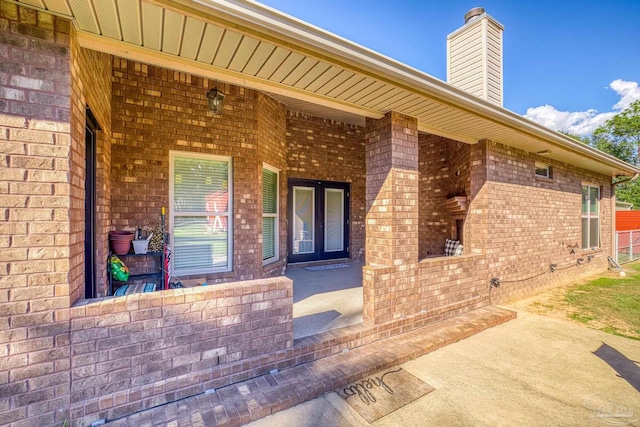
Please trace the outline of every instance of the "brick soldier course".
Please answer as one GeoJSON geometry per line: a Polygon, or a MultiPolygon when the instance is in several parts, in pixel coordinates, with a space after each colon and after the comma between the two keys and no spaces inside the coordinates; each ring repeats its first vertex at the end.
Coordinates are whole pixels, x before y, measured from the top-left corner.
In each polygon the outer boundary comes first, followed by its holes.
{"type": "MultiPolygon", "coordinates": [[[[153,66],[79,47],[74,26],[66,19],[0,0],[0,425],[88,425],[100,419],[115,419],[156,407],[167,408],[176,400],[237,384],[260,384],[271,369],[316,375],[319,365],[344,363],[343,349],[374,361],[374,354],[403,332],[403,346],[421,340],[423,349],[432,347],[428,332],[439,330],[433,322],[446,321],[468,330],[459,323],[497,313],[490,306],[606,270],[612,239],[613,196],[610,177],[487,140],[471,144],[420,132],[417,119],[392,111],[359,127],[286,109],[285,104],[260,91],[157,66],[153,66]],[[209,286],[116,297],[107,296],[108,231],[128,229],[156,220],[162,206],[169,206],[169,151],[214,154],[233,158],[233,271],[206,275],[209,286]],[[283,275],[287,256],[287,181],[290,177],[350,183],[349,254],[352,259],[363,259],[364,324],[293,341],[293,287],[283,275]],[[85,299],[84,221],[87,106],[99,124],[96,141],[96,299],[85,299]],[[279,244],[276,262],[262,265],[262,170],[264,163],[279,170],[279,244]],[[574,249],[581,243],[581,193],[584,182],[600,188],[600,249],[574,249]],[[458,220],[463,221],[464,256],[442,257],[444,238],[454,237],[458,220]],[[208,111],[205,91],[216,86],[227,95],[222,116],[208,111]],[[552,165],[553,179],[534,177],[536,160],[552,165]],[[450,206],[451,197],[462,197],[465,207],[450,206]],[[491,278],[501,279],[500,288],[489,287],[491,278]]],[[[264,406],[243,402],[229,419],[244,421],[299,402],[385,365],[377,362],[336,379],[317,376],[324,386],[274,401],[285,389],[276,387],[264,406]]],[[[399,352],[394,364],[414,353],[399,352]]]]}

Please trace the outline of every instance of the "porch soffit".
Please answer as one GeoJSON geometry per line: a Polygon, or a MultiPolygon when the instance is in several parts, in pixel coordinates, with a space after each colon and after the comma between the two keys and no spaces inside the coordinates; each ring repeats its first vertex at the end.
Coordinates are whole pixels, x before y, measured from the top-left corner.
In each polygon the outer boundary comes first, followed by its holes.
{"type": "Polygon", "coordinates": [[[255,2],[240,0],[13,0],[22,5],[48,11],[74,21],[80,46],[121,57],[257,89],[268,93],[292,110],[356,125],[364,125],[364,117],[379,118],[391,110],[416,117],[420,131],[472,144],[486,138],[533,153],[549,150],[547,157],[609,175],[626,175],[636,172],[635,168],[566,138],[504,109],[467,94],[419,71],[255,2]]]}

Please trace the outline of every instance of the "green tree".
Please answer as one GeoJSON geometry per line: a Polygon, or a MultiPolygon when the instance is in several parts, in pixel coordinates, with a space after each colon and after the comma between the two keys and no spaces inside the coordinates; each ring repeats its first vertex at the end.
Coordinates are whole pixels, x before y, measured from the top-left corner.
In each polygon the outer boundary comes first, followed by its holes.
{"type": "Polygon", "coordinates": [[[617,201],[618,200],[629,203],[632,203],[635,210],[640,209],[640,178],[636,179],[636,180],[626,183],[618,185],[615,191],[617,201]]]}
{"type": "Polygon", "coordinates": [[[636,100],[627,108],[609,120],[599,129],[603,129],[611,138],[633,142],[637,145],[640,144],[640,100],[636,100]]]}
{"type": "Polygon", "coordinates": [[[594,147],[632,164],[638,164],[638,147],[640,144],[640,99],[631,104],[628,108],[606,121],[604,125],[596,129],[593,134],[591,143],[594,147]]]}
{"type": "Polygon", "coordinates": [[[567,136],[576,140],[584,143],[588,145],[591,145],[591,139],[587,136],[581,136],[567,131],[561,130],[559,132],[567,136]]]}
{"type": "MultiPolygon", "coordinates": [[[[624,110],[607,121],[601,126],[595,130],[591,138],[590,145],[629,163],[636,165],[640,164],[638,156],[640,143],[640,100],[637,100],[624,110]]],[[[633,204],[635,209],[640,209],[640,179],[619,185],[616,189],[616,199],[633,204]]]]}

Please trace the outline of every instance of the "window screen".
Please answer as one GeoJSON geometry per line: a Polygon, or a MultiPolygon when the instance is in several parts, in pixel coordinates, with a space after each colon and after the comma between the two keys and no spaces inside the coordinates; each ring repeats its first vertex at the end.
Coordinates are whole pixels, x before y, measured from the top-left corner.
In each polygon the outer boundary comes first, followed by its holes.
{"type": "Polygon", "coordinates": [[[586,185],[582,187],[582,248],[596,248],[600,246],[599,237],[599,205],[600,191],[599,187],[586,185]]]}
{"type": "Polygon", "coordinates": [[[173,249],[172,258],[174,275],[182,275],[231,270],[232,223],[231,159],[197,154],[171,152],[171,183],[172,205],[171,218],[173,249]]]}
{"type": "Polygon", "coordinates": [[[278,233],[278,172],[274,171],[269,168],[263,168],[262,175],[263,199],[263,232],[263,261],[268,262],[277,259],[278,233]]]}

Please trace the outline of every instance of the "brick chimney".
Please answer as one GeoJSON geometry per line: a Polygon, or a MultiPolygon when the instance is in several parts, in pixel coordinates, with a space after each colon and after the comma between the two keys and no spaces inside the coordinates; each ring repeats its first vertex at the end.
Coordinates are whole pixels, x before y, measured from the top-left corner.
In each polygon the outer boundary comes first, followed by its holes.
{"type": "Polygon", "coordinates": [[[462,27],[447,36],[447,82],[474,95],[501,106],[503,105],[503,95],[502,36],[504,27],[485,12],[484,8],[477,8],[472,9],[465,14],[465,22],[462,27]]]}

